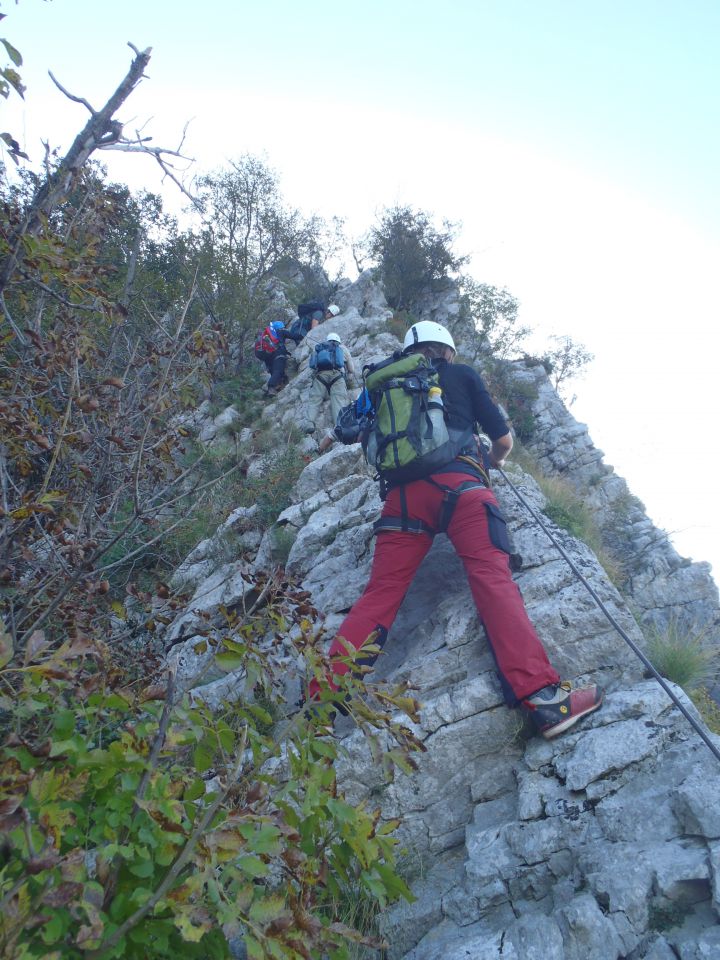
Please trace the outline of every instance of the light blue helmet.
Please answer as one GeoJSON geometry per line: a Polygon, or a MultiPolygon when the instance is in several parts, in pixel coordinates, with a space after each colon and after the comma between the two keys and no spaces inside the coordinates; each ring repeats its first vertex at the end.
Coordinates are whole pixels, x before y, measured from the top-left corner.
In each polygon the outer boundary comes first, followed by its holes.
{"type": "Polygon", "coordinates": [[[273,332],[277,332],[280,330],[284,329],[285,323],[281,320],[277,320],[270,323],[270,327],[273,332]]]}

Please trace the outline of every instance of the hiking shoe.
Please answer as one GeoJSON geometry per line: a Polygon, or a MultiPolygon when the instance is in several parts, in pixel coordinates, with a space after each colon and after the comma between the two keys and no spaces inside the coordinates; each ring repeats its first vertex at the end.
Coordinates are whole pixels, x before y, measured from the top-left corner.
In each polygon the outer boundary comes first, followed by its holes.
{"type": "Polygon", "coordinates": [[[537,732],[547,739],[553,738],[571,727],[582,717],[598,709],[603,701],[603,690],[594,684],[573,690],[570,682],[563,681],[559,683],[547,686],[521,701],[521,705],[526,714],[530,717],[537,732]]]}

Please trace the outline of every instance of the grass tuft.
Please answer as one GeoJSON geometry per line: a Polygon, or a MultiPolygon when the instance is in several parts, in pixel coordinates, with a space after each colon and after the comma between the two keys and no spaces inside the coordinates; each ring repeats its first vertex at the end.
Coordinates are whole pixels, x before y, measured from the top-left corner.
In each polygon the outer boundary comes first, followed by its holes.
{"type": "Polygon", "coordinates": [[[671,620],[665,627],[647,626],[644,629],[648,647],[648,654],[655,667],[664,677],[680,686],[689,693],[709,681],[715,671],[714,662],[714,653],[708,643],[707,631],[701,629],[683,626],[676,620],[671,620]]]}
{"type": "Polygon", "coordinates": [[[594,512],[576,491],[563,478],[555,476],[546,476],[522,444],[517,444],[513,451],[513,459],[519,466],[533,477],[546,498],[545,514],[559,526],[576,538],[582,540],[593,551],[612,583],[619,587],[625,579],[625,572],[622,564],[618,559],[604,544],[601,530],[596,521],[594,512]]]}

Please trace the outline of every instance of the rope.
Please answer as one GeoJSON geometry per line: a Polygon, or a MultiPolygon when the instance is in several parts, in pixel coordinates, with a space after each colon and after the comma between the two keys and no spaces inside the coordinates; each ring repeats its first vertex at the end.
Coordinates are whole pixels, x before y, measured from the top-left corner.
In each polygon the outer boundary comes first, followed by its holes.
{"type": "Polygon", "coordinates": [[[704,742],[718,761],[720,761],[720,751],[677,697],[657,670],[643,652],[618,623],[594,589],[540,517],[501,468],[497,467],[499,472],[520,502],[528,511],[548,537],[578,579],[582,583],[613,627],[629,646],[704,742]]]}

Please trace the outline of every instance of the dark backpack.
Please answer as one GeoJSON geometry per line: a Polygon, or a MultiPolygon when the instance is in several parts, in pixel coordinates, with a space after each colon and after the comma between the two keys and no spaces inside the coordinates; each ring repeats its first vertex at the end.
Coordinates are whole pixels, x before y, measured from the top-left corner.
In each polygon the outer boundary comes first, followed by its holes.
{"type": "Polygon", "coordinates": [[[471,438],[472,430],[451,430],[447,427],[438,371],[419,352],[407,356],[397,353],[383,362],[364,368],[363,375],[375,415],[361,440],[367,461],[377,472],[379,478],[389,484],[409,482],[429,475],[452,461],[471,438]]]}
{"type": "Polygon", "coordinates": [[[272,329],[268,326],[258,334],[254,346],[254,352],[256,357],[262,359],[275,353],[280,345],[280,338],[276,336],[272,329]]]}
{"type": "Polygon", "coordinates": [[[310,317],[316,313],[324,314],[326,308],[324,302],[320,301],[312,301],[305,303],[298,304],[298,317],[303,318],[307,316],[310,317]]]}
{"type": "Polygon", "coordinates": [[[374,415],[369,393],[366,387],[361,392],[357,398],[339,411],[333,433],[337,440],[346,445],[362,442],[364,436],[371,427],[374,415]]]}
{"type": "Polygon", "coordinates": [[[312,315],[307,315],[302,317],[298,317],[291,325],[289,329],[289,336],[297,342],[300,339],[304,338],[309,331],[312,320],[312,315]]]}
{"type": "Polygon", "coordinates": [[[344,354],[341,346],[338,342],[329,340],[320,343],[316,345],[312,354],[311,353],[309,364],[311,368],[317,371],[331,371],[333,370],[344,371],[344,354]]]}
{"type": "Polygon", "coordinates": [[[298,317],[293,323],[290,328],[290,332],[293,337],[304,337],[310,330],[313,318],[322,319],[325,312],[325,306],[323,302],[319,301],[313,301],[306,303],[298,304],[298,317]]]}

